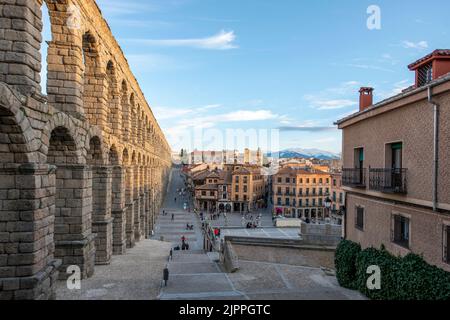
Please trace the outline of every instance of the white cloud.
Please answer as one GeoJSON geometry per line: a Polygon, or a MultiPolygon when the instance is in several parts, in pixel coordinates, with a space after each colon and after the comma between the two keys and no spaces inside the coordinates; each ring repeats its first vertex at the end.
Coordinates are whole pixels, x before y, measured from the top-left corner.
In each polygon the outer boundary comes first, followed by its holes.
{"type": "Polygon", "coordinates": [[[155,46],[172,47],[188,47],[201,49],[216,50],[225,50],[234,49],[238,46],[234,44],[236,37],[234,31],[227,32],[223,30],[217,34],[210,37],[201,38],[179,39],[156,39],[158,40],[150,39],[123,39],[126,41],[137,42],[143,45],[155,46]]]}
{"type": "Polygon", "coordinates": [[[335,99],[337,100],[322,100],[312,101],[313,106],[317,108],[319,110],[329,110],[342,109],[348,107],[353,106],[357,104],[355,101],[342,99],[344,100],[335,99]]]}
{"type": "Polygon", "coordinates": [[[415,42],[405,40],[405,41],[402,42],[403,47],[409,49],[417,49],[421,50],[426,49],[428,48],[428,44],[427,41],[423,41],[415,42]]]}

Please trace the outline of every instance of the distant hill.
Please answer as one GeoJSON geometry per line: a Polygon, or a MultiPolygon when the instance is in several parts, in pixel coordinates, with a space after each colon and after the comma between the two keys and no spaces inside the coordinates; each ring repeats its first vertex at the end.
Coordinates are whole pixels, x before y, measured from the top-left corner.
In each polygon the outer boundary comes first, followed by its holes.
{"type": "Polygon", "coordinates": [[[307,158],[305,159],[313,158],[323,160],[330,160],[341,159],[341,155],[339,154],[326,151],[317,149],[310,149],[294,148],[292,149],[288,149],[277,152],[279,153],[273,152],[267,154],[268,157],[278,157],[283,159],[288,158],[307,158]]]}

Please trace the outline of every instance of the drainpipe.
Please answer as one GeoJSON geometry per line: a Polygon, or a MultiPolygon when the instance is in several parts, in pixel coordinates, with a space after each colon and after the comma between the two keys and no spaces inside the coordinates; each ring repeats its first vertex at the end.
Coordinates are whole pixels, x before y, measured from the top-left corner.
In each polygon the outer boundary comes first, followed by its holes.
{"type": "Polygon", "coordinates": [[[433,107],[434,120],[433,137],[433,180],[432,193],[433,211],[438,211],[437,203],[438,205],[438,184],[439,154],[439,106],[433,99],[432,86],[428,86],[428,101],[433,107]]]}

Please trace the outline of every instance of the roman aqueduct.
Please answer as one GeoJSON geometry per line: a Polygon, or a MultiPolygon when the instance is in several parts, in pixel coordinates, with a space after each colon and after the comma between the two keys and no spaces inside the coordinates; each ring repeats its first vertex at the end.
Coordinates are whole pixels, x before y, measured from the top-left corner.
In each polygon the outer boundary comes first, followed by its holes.
{"type": "Polygon", "coordinates": [[[52,39],[48,44],[47,69],[47,94],[42,94],[40,77],[43,59],[40,54],[43,24],[42,20],[43,0],[0,0],[0,299],[47,299],[55,297],[55,282],[68,276],[67,267],[73,265],[80,266],[83,279],[92,276],[96,264],[110,264],[112,254],[123,254],[139,240],[149,237],[162,201],[171,163],[169,146],[135,78],[131,72],[126,59],[94,0],[45,0],[50,19],[52,39]]]}

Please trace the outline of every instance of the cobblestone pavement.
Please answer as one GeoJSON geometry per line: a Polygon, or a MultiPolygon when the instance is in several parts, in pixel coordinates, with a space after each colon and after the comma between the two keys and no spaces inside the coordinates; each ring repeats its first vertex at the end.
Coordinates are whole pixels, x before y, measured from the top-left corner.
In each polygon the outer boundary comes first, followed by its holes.
{"type": "Polygon", "coordinates": [[[96,266],[95,273],[91,278],[82,281],[81,286],[81,290],[68,290],[65,281],[59,281],[57,285],[57,300],[154,300],[159,293],[163,271],[167,263],[168,253],[170,249],[170,243],[151,240],[141,240],[134,248],[127,250],[126,255],[114,256],[110,265],[102,266],[96,266]]]}

